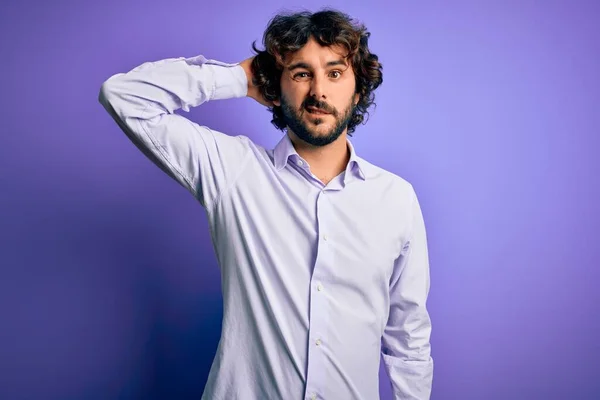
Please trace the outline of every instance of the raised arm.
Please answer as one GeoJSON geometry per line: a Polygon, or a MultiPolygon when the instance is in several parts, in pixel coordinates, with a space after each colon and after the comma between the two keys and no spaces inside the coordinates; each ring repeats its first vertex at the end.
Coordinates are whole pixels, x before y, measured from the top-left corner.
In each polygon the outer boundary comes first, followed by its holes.
{"type": "Polygon", "coordinates": [[[99,101],[125,134],[150,160],[194,195],[204,207],[210,208],[226,187],[237,178],[249,153],[248,138],[244,136],[229,136],[196,123],[173,112],[179,109],[189,112],[190,108],[214,100],[251,96],[256,92],[252,88],[247,59],[241,63],[230,64],[208,59],[200,55],[192,58],[171,58],[142,64],[128,72],[112,75],[101,86],[99,101]]]}
{"type": "Polygon", "coordinates": [[[431,391],[433,372],[433,362],[430,349],[431,322],[426,305],[430,284],[429,262],[426,233],[424,221],[417,197],[413,189],[411,212],[411,227],[409,237],[396,262],[390,285],[390,313],[382,340],[382,357],[393,387],[394,399],[401,400],[429,400],[431,391]]]}

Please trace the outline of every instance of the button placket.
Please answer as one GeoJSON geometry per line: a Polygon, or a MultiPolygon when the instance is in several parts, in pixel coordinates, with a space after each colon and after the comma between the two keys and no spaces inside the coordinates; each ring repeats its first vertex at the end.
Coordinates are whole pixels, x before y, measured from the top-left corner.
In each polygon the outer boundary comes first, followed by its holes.
{"type": "Polygon", "coordinates": [[[311,285],[309,336],[308,363],[306,390],[306,398],[322,398],[316,395],[322,387],[326,387],[326,381],[324,348],[329,330],[329,299],[324,293],[323,279],[327,279],[331,276],[334,264],[331,242],[331,236],[326,233],[331,225],[328,218],[330,205],[324,190],[317,195],[317,213],[318,229],[317,234],[320,239],[317,243],[317,257],[314,267],[311,285]]]}

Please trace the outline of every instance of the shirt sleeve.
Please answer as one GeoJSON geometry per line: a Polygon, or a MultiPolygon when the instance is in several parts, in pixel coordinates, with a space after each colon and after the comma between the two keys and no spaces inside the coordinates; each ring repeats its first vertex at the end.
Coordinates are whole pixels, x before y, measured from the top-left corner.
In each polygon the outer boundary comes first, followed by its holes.
{"type": "Polygon", "coordinates": [[[390,309],[389,316],[382,340],[382,357],[392,385],[395,400],[425,400],[430,398],[433,373],[433,361],[430,350],[431,321],[426,306],[430,283],[429,265],[426,232],[423,216],[417,197],[412,189],[411,226],[408,237],[399,256],[396,261],[390,283],[390,309]]]}
{"type": "Polygon", "coordinates": [[[244,136],[229,136],[201,125],[173,112],[179,109],[188,112],[191,108],[212,100],[242,97],[247,95],[247,80],[245,72],[239,64],[229,64],[207,59],[201,55],[190,58],[171,58],[142,64],[128,72],[113,75],[102,84],[98,99],[103,106],[125,134],[150,160],[195,196],[205,208],[212,207],[224,190],[234,181],[241,170],[243,162],[249,153],[248,138],[244,136]]]}

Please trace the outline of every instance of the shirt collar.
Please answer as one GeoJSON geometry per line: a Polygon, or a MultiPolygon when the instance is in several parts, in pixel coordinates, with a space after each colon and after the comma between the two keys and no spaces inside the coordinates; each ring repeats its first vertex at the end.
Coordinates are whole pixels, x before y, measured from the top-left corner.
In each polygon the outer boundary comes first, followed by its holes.
{"type": "MultiPolygon", "coordinates": [[[[278,171],[283,169],[291,158],[293,162],[301,159],[301,158],[295,149],[287,132],[278,143],[274,149],[274,163],[275,167],[278,171]]],[[[363,160],[357,154],[350,140],[346,138],[347,144],[350,151],[350,158],[346,168],[345,178],[346,184],[350,175],[360,179],[365,180],[366,178],[364,171],[365,166],[363,160]]]]}

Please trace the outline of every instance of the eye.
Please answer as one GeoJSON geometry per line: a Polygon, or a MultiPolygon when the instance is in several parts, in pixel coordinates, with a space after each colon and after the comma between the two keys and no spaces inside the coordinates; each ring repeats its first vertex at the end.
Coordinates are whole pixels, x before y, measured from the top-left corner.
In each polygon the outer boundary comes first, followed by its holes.
{"type": "Polygon", "coordinates": [[[300,72],[293,75],[294,79],[298,78],[303,79],[309,77],[309,73],[307,72],[300,72]]]}
{"type": "Polygon", "coordinates": [[[330,72],[330,75],[335,78],[337,79],[337,78],[341,77],[342,73],[342,72],[338,70],[334,70],[330,72]]]}

